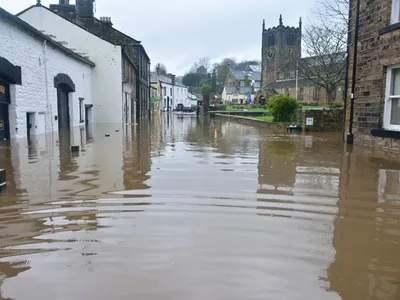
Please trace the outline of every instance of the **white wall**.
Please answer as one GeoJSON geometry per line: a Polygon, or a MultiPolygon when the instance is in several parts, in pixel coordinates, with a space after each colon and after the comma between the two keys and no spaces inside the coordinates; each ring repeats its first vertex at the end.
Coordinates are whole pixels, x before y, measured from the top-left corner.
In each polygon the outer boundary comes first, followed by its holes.
{"type": "Polygon", "coordinates": [[[22,73],[22,85],[10,85],[11,104],[9,105],[10,133],[11,138],[18,138],[25,137],[27,133],[26,125],[27,117],[26,113],[33,113],[32,116],[35,122],[32,134],[40,134],[46,131],[58,130],[58,124],[54,117],[58,115],[57,108],[57,91],[54,85],[54,78],[57,74],[62,73],[69,75],[75,85],[76,93],[70,93],[69,105],[70,109],[70,127],[80,126],[79,103],[79,97],[84,98],[86,104],[92,104],[92,68],[83,62],[66,55],[66,54],[50,45],[46,46],[42,40],[38,39],[16,27],[2,18],[0,21],[0,39],[7,42],[0,44],[0,54],[13,64],[21,67],[22,73]],[[42,124],[45,120],[46,124],[42,124]]]}
{"type": "Polygon", "coordinates": [[[92,74],[93,90],[93,123],[121,123],[123,108],[121,99],[122,95],[122,66],[121,47],[113,45],[101,39],[41,6],[37,6],[30,9],[19,16],[19,17],[39,30],[45,30],[45,33],[54,35],[58,41],[64,41],[68,43],[65,47],[76,49],[75,51],[81,53],[86,53],[90,60],[96,64],[92,74]]]}
{"type": "Polygon", "coordinates": [[[163,110],[167,110],[167,97],[171,98],[170,99],[170,103],[171,109],[175,109],[176,108],[176,104],[174,100],[173,102],[173,87],[172,85],[167,83],[161,82],[162,94],[163,104],[162,106],[163,110]],[[171,94],[171,90],[172,88],[172,92],[171,94]]]}
{"type": "Polygon", "coordinates": [[[182,104],[186,107],[190,107],[191,103],[189,103],[187,96],[188,91],[187,87],[181,86],[179,85],[175,85],[174,88],[174,97],[175,109],[177,104],[182,104]]]}

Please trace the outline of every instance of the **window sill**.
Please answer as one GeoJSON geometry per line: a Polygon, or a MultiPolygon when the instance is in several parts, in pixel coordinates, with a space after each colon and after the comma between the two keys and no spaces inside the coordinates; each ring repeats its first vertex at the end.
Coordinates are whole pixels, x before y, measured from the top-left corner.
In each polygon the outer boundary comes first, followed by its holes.
{"type": "Polygon", "coordinates": [[[387,130],[382,128],[380,129],[372,129],[371,131],[371,135],[376,137],[389,138],[399,138],[400,140],[400,131],[387,130]]]}
{"type": "Polygon", "coordinates": [[[395,23],[380,29],[378,32],[379,35],[382,35],[398,29],[400,29],[400,22],[396,22],[398,23],[395,23]]]}

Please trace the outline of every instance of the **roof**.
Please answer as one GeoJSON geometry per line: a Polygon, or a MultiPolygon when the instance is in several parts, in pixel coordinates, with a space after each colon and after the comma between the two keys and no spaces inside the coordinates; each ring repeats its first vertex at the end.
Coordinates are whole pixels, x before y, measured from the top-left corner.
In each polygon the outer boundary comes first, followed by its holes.
{"type": "Polygon", "coordinates": [[[253,90],[252,87],[245,87],[239,86],[241,87],[231,86],[225,86],[224,89],[225,89],[227,94],[237,93],[242,94],[247,94],[252,93],[253,90]]]}
{"type": "MultiPolygon", "coordinates": [[[[286,79],[284,80],[278,80],[267,85],[262,88],[263,90],[266,89],[275,89],[288,88],[292,88],[296,86],[296,79],[286,79]]],[[[312,81],[308,79],[300,78],[298,81],[298,85],[301,86],[315,85],[312,81]]]]}
{"type": "MultiPolygon", "coordinates": [[[[87,31],[101,39],[110,43],[114,45],[120,45],[123,43],[115,43],[110,40],[99,35],[94,32],[89,30],[83,26],[77,23],[76,23],[65,17],[60,14],[58,14],[52,10],[45,6],[40,4],[35,4],[37,5],[33,5],[18,13],[16,16],[20,16],[22,14],[35,7],[39,7],[43,8],[60,17],[77,26],[81,28],[86,31],[87,31]]],[[[118,30],[113,27],[110,27],[112,30],[130,39],[134,42],[134,47],[139,47],[143,52],[148,60],[150,61],[150,59],[144,47],[141,43],[141,41],[136,40],[133,38],[118,30]]],[[[102,22],[102,21],[94,17],[92,19],[98,22],[102,22]]],[[[69,5],[72,6],[76,6],[74,5],[69,5]]]]}
{"type": "Polygon", "coordinates": [[[254,80],[255,81],[261,81],[261,72],[255,72],[249,71],[251,72],[241,71],[231,70],[232,75],[238,80],[241,81],[245,80],[246,75],[250,81],[254,80]]]}
{"type": "Polygon", "coordinates": [[[254,72],[261,72],[261,65],[249,65],[250,70],[254,72]]]}
{"type": "Polygon", "coordinates": [[[155,83],[159,82],[171,85],[183,87],[187,87],[184,84],[179,81],[180,80],[175,79],[175,84],[172,83],[172,79],[170,76],[166,75],[158,75],[154,72],[151,72],[151,76],[150,79],[151,83],[155,83]]]}
{"type": "Polygon", "coordinates": [[[21,28],[26,32],[30,32],[34,36],[43,40],[47,42],[59,50],[63,52],[67,55],[73,58],[93,67],[96,65],[93,62],[86,58],[78,54],[67,48],[61,44],[55,41],[35,28],[16,16],[13,15],[0,7],[0,15],[6,19],[8,19],[21,28]]]}
{"type": "Polygon", "coordinates": [[[301,58],[300,63],[302,62],[309,66],[315,67],[332,64],[342,62],[346,59],[348,53],[344,52],[338,52],[340,53],[335,53],[316,56],[301,58]]]}

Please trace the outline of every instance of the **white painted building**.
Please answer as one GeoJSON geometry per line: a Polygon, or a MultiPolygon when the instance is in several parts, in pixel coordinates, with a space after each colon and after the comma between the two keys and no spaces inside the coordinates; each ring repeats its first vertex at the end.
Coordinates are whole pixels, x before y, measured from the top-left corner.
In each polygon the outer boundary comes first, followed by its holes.
{"type": "Polygon", "coordinates": [[[45,33],[54,36],[54,38],[65,43],[66,47],[70,48],[79,53],[84,53],[96,66],[93,71],[92,75],[93,93],[93,123],[112,123],[117,124],[126,123],[130,123],[133,117],[135,104],[133,104],[134,86],[129,81],[135,82],[133,72],[127,68],[121,46],[115,45],[89,32],[59,15],[42,5],[34,5],[17,15],[18,17],[45,33]]]}
{"type": "Polygon", "coordinates": [[[176,80],[175,75],[159,75],[152,73],[151,80],[153,84],[159,83],[161,88],[161,98],[163,103],[162,107],[164,111],[168,111],[175,110],[178,104],[182,104],[186,107],[190,107],[192,102],[188,100],[188,88],[180,82],[176,80]]]}
{"type": "Polygon", "coordinates": [[[174,87],[174,98],[176,105],[174,106],[177,106],[179,104],[183,104],[184,107],[190,107],[191,105],[191,101],[188,101],[188,88],[180,82],[176,81],[174,87]]]}
{"type": "Polygon", "coordinates": [[[95,66],[93,62],[55,42],[20,19],[0,8],[0,39],[5,42],[0,43],[0,139],[17,138],[40,134],[65,128],[76,127],[87,122],[92,122],[92,71],[95,66]]]}

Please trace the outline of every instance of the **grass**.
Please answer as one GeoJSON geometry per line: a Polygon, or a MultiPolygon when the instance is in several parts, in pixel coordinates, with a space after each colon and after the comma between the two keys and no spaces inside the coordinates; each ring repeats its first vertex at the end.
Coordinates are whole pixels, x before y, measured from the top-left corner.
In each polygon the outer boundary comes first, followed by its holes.
{"type": "Polygon", "coordinates": [[[249,117],[247,118],[257,120],[264,121],[273,121],[273,116],[269,115],[265,115],[263,116],[249,117]]]}
{"type": "Polygon", "coordinates": [[[227,106],[226,110],[229,111],[234,111],[246,109],[247,111],[258,112],[265,112],[268,110],[265,108],[254,108],[250,106],[244,106],[246,105],[241,106],[237,105],[232,105],[234,106],[227,106]]]}
{"type": "Polygon", "coordinates": [[[303,111],[304,110],[315,109],[325,109],[323,108],[328,109],[331,107],[327,106],[304,106],[306,105],[302,106],[303,111]]]}

